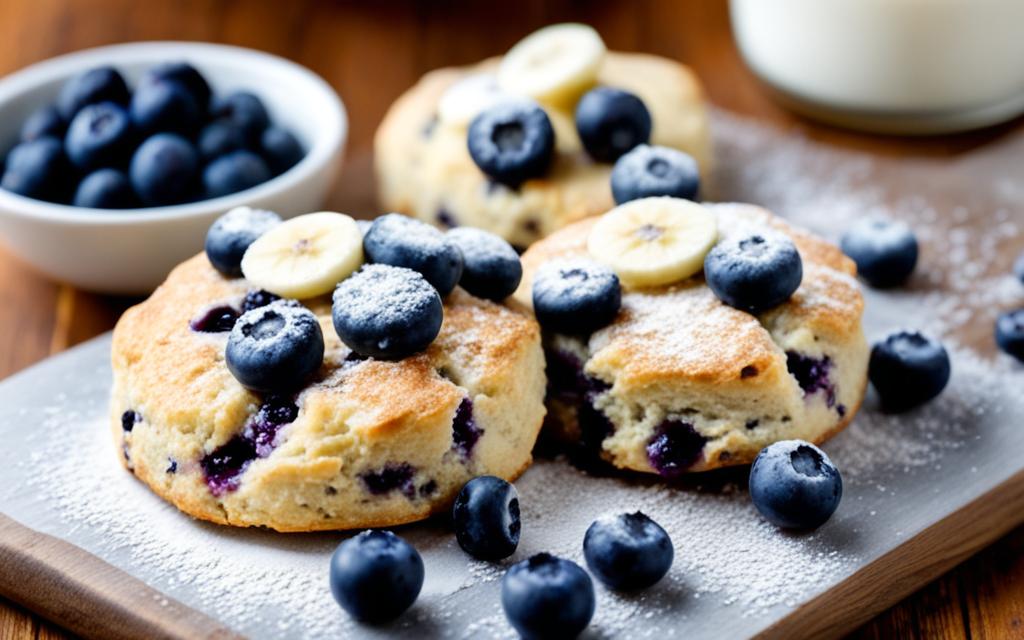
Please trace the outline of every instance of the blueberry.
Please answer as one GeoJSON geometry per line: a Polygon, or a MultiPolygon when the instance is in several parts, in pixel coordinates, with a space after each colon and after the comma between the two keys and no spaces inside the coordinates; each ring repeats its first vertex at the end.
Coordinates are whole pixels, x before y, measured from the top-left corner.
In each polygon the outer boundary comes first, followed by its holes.
{"type": "Polygon", "coordinates": [[[514,554],[519,542],[521,526],[518,494],[514,486],[502,479],[494,476],[479,476],[466,483],[457,496],[453,508],[452,515],[456,538],[462,549],[475,558],[486,560],[499,560],[514,554]]]}
{"type": "Polygon", "coordinates": [[[769,445],[760,452],[751,467],[749,479],[749,490],[754,505],[764,518],[778,527],[790,529],[814,529],[825,523],[835,511],[842,497],[842,480],[839,472],[825,453],[813,444],[799,440],[786,440],[769,445]]]}
{"type": "Polygon", "coordinates": [[[592,580],[584,570],[573,562],[543,552],[513,565],[502,578],[501,599],[505,614],[512,627],[525,639],[551,638],[574,638],[586,628],[594,614],[596,603],[592,580]]]}
{"type": "Polygon", "coordinates": [[[239,91],[220,97],[214,97],[211,103],[210,112],[212,119],[226,119],[238,127],[243,133],[248,141],[255,143],[259,141],[260,136],[270,123],[269,115],[262,101],[251,92],[239,91]]]}
{"type": "Polygon", "coordinates": [[[74,206],[108,209],[121,209],[138,207],[138,201],[127,175],[121,170],[109,168],[103,168],[95,171],[86,176],[79,184],[73,199],[74,206]]]}
{"type": "Polygon", "coordinates": [[[443,233],[428,224],[400,214],[393,213],[376,218],[363,238],[363,247],[368,261],[376,263],[409,268],[421,273],[442,297],[448,295],[459,281],[463,270],[463,256],[454,242],[448,241],[443,233]]]}
{"type": "Polygon", "coordinates": [[[260,139],[260,152],[275,175],[282,174],[302,160],[305,154],[302,145],[291,132],[279,127],[272,126],[264,130],[260,139]]]}
{"type": "Polygon", "coordinates": [[[370,265],[363,267],[353,275],[341,282],[333,294],[332,318],[337,334],[348,347],[360,355],[387,360],[398,360],[423,350],[438,336],[443,320],[443,308],[439,294],[422,275],[410,269],[386,265],[370,265]]]}
{"type": "Polygon", "coordinates": [[[192,135],[199,126],[201,111],[194,98],[185,86],[177,82],[165,80],[159,80],[141,84],[131,98],[129,110],[132,123],[143,134],[151,134],[161,132],[173,132],[188,136],[192,135]]]}
{"type": "Polygon", "coordinates": [[[522,266],[518,255],[513,247],[501,237],[479,229],[463,227],[449,230],[445,236],[460,249],[463,259],[463,269],[459,283],[468,292],[479,297],[497,301],[503,300],[516,290],[522,278],[522,266]]]}
{"type": "Polygon", "coordinates": [[[664,577],[672,565],[674,554],[673,544],[666,531],[648,516],[638,511],[597,520],[587,530],[583,543],[584,555],[589,569],[597,578],[611,589],[622,590],[644,589],[653,585],[664,577]]]}
{"type": "Polygon", "coordinates": [[[918,242],[910,228],[905,223],[875,218],[868,218],[857,221],[841,238],[840,245],[843,252],[856,262],[859,275],[871,286],[877,288],[885,288],[900,285],[906,281],[914,270],[918,257],[918,242]]]}
{"type": "Polygon", "coordinates": [[[210,100],[211,90],[207,82],[200,72],[187,62],[182,61],[163,62],[147,70],[139,84],[140,88],[152,82],[163,81],[170,81],[178,83],[184,86],[191,96],[199,109],[204,112],[207,108],[210,100]]]}
{"type": "Polygon", "coordinates": [[[205,333],[218,333],[229,332],[235,325],[240,315],[238,311],[231,306],[225,305],[220,305],[208,309],[200,315],[190,320],[189,327],[194,331],[205,333]]]}
{"type": "Polygon", "coordinates": [[[20,140],[24,142],[47,136],[63,139],[66,130],[67,122],[62,118],[54,105],[48,104],[34,111],[24,122],[20,130],[20,140]]]}
{"type": "Polygon", "coordinates": [[[527,100],[514,100],[493,106],[478,115],[470,124],[467,138],[469,153],[481,171],[497,182],[516,188],[526,180],[544,175],[550,166],[555,151],[555,133],[548,116],[540,106],[527,100]]]}
{"type": "Polygon", "coordinates": [[[621,306],[621,288],[618,278],[610,269],[585,259],[544,264],[535,274],[532,287],[532,300],[537,319],[543,328],[559,333],[585,335],[609,324],[614,320],[621,306]]]}
{"type": "Polygon", "coordinates": [[[1022,253],[1015,262],[1013,270],[1018,280],[1024,283],[1024,253],[1022,253]]]}
{"type": "Polygon", "coordinates": [[[1024,362],[1024,308],[1000,314],[997,319],[995,327],[995,336],[997,344],[1003,351],[1024,362]]]}
{"type": "Polygon", "coordinates": [[[127,112],[119,105],[109,102],[102,102],[83,107],[70,123],[64,142],[65,152],[73,164],[84,170],[101,167],[122,166],[132,153],[135,138],[127,112]]]}
{"type": "Polygon", "coordinates": [[[129,174],[134,188],[145,205],[152,206],[170,205],[188,201],[194,197],[199,163],[198,156],[193,146],[185,139],[175,134],[161,133],[152,136],[142,143],[135,152],[131,160],[129,174]]]}
{"type": "Polygon", "coordinates": [[[599,162],[614,162],[638,145],[649,143],[652,126],[651,116],[642,100],[632,93],[609,87],[598,87],[586,93],[578,102],[575,113],[576,128],[582,144],[590,156],[599,162]]]}
{"type": "Polygon", "coordinates": [[[206,196],[212,198],[232,194],[262,184],[272,177],[270,172],[263,160],[257,155],[249,151],[239,150],[217,158],[207,165],[203,171],[202,178],[206,196]]]}
{"type": "Polygon", "coordinates": [[[239,382],[253,391],[268,393],[298,389],[322,365],[324,353],[324,341],[318,318],[309,310],[295,302],[282,300],[244,313],[235,324],[228,338],[225,354],[226,366],[239,382]]]}
{"type": "Polygon", "coordinates": [[[71,121],[78,112],[87,105],[102,102],[112,102],[119,105],[126,105],[129,100],[129,91],[123,78],[113,67],[103,66],[91,69],[76,76],[67,81],[60,90],[56,102],[57,109],[61,117],[67,122],[71,121]]]}
{"type": "Polygon", "coordinates": [[[648,197],[667,196],[697,201],[699,189],[699,171],[697,163],[690,155],[671,148],[642,144],[617,159],[611,174],[611,186],[614,199],[617,204],[648,197]]]}
{"type": "Polygon", "coordinates": [[[701,458],[707,439],[698,432],[691,423],[676,419],[665,419],[655,427],[654,434],[645,447],[649,463],[656,472],[664,478],[675,479],[683,475],[701,458]]]}
{"type": "Polygon", "coordinates": [[[413,546],[400,537],[388,531],[367,530],[341,543],[332,556],[330,564],[330,586],[335,599],[344,610],[357,620],[373,623],[383,622],[396,618],[414,603],[422,587],[425,573],[422,558],[413,546]]]}
{"type": "Polygon", "coordinates": [[[803,274],[801,257],[792,241],[786,236],[775,233],[765,234],[742,234],[720,241],[705,257],[704,270],[707,283],[716,296],[726,304],[751,313],[758,313],[772,308],[788,300],[799,287],[803,274]]]}
{"type": "Polygon", "coordinates": [[[883,407],[890,411],[904,411],[924,403],[936,397],[947,386],[951,373],[951,366],[948,354],[943,346],[936,340],[916,331],[898,331],[873,346],[869,361],[869,379],[879,394],[883,407]]]}
{"type": "Polygon", "coordinates": [[[3,188],[23,196],[54,202],[63,202],[67,196],[69,167],[60,141],[50,137],[44,137],[18,144],[8,154],[1,184],[3,188]]]}
{"type": "Polygon", "coordinates": [[[208,230],[205,241],[205,251],[211,263],[219,272],[229,277],[240,277],[242,273],[240,264],[244,253],[253,242],[264,233],[281,222],[281,217],[274,212],[242,206],[232,209],[218,218],[208,230]]]}
{"type": "Polygon", "coordinates": [[[243,299],[242,306],[242,311],[244,312],[268,305],[273,302],[282,299],[278,296],[265,290],[250,290],[243,299]]]}

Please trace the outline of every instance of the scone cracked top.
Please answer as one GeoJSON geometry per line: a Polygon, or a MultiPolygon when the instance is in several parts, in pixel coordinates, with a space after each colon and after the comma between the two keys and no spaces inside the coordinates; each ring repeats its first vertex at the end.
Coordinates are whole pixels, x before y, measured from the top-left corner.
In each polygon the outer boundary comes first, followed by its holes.
{"type": "Polygon", "coordinates": [[[522,270],[514,250],[498,238],[469,228],[449,237],[422,223],[396,215],[380,217],[364,236],[353,219],[338,213],[309,214],[283,223],[273,214],[244,208],[230,212],[210,228],[206,252],[180,264],[150,299],[126,312],[114,330],[112,420],[115,440],[126,467],[161,496],[194,517],[219,523],[294,531],[390,526],[421,519],[447,507],[467,479],[484,473],[511,480],[527,468],[544,413],[544,367],[539,328],[532,318],[501,303],[518,285],[522,270]]]}
{"type": "Polygon", "coordinates": [[[650,55],[607,52],[598,34],[584,25],[555,25],[527,37],[499,60],[487,60],[473,67],[440,69],[430,73],[394,103],[378,130],[375,142],[376,168],[381,205],[444,227],[469,226],[487,229],[521,248],[579,219],[603,213],[615,204],[609,178],[616,160],[638,145],[660,145],[667,152],[686,153],[686,172],[674,196],[696,198],[699,166],[706,173],[712,156],[708,118],[699,81],[689,69],[673,61],[650,55]]]}
{"type": "Polygon", "coordinates": [[[556,434],[620,468],[672,477],[687,473],[752,462],[765,445],[790,438],[820,443],[847,425],[859,407],[865,390],[868,353],[861,327],[863,303],[852,262],[834,246],[754,206],[739,204],[701,205],[684,200],[664,197],[633,200],[601,217],[575,223],[531,247],[523,256],[524,278],[515,298],[534,309],[543,329],[547,362],[549,423],[556,434]]]}

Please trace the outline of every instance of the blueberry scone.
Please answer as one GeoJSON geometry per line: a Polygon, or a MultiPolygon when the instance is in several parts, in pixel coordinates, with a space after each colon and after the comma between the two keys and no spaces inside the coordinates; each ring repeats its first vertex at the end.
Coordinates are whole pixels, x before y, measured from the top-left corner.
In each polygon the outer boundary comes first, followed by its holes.
{"type": "Polygon", "coordinates": [[[517,286],[522,271],[512,247],[489,235],[464,254],[459,247],[471,230],[451,239],[423,223],[398,216],[380,218],[364,237],[353,219],[338,213],[316,213],[282,222],[272,213],[242,209],[231,211],[210,229],[205,253],[180,264],[148,300],[126,312],[114,331],[112,417],[114,436],[124,465],[158,494],[191,516],[217,523],[298,531],[389,526],[418,520],[447,507],[466,480],[484,473],[512,480],[527,467],[544,414],[544,366],[539,327],[530,316],[501,303],[517,286]]]}
{"type": "Polygon", "coordinates": [[[687,152],[694,174],[685,197],[696,196],[698,167],[707,170],[711,154],[708,118],[699,81],[689,69],[673,61],[650,55],[608,52],[597,33],[580,24],[550,26],[524,39],[501,59],[487,60],[473,67],[439,69],[428,74],[393,104],[378,130],[374,144],[380,204],[443,227],[467,225],[489,230],[521,248],[581,218],[606,212],[614,203],[608,179],[617,158],[638,145],[649,143],[687,152]]]}
{"type": "Polygon", "coordinates": [[[524,278],[515,298],[533,309],[543,329],[547,360],[549,423],[557,433],[620,468],[672,476],[750,462],[765,445],[790,438],[819,443],[846,427],[860,406],[865,388],[868,353],[861,326],[863,303],[852,262],[834,246],[754,206],[739,204],[703,205],[667,196],[631,200],[603,216],[574,223],[535,244],[523,256],[524,278]]]}

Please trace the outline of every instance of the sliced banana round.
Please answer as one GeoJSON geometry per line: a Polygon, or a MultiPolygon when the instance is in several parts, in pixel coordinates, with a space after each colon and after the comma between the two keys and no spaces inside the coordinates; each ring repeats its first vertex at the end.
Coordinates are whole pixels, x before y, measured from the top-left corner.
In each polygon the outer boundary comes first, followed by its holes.
{"type": "Polygon", "coordinates": [[[438,117],[442,124],[453,127],[466,127],[479,113],[508,98],[512,95],[502,90],[495,75],[487,73],[469,75],[451,85],[442,95],[438,104],[438,117]]]}
{"type": "Polygon", "coordinates": [[[570,105],[595,83],[607,49],[598,33],[590,26],[574,23],[565,23],[545,27],[524,38],[507,52],[499,66],[498,81],[501,88],[512,94],[524,95],[545,103],[558,106],[570,105]]]}
{"type": "Polygon", "coordinates": [[[242,272],[252,285],[283,297],[305,299],[331,292],[337,284],[359,268],[363,262],[362,234],[355,220],[348,215],[332,212],[318,212],[295,217],[280,224],[265,233],[249,246],[241,262],[242,272]]]}
{"type": "Polygon", "coordinates": [[[591,229],[587,246],[592,257],[611,268],[627,287],[645,287],[663,285],[687,278],[701,271],[705,256],[718,240],[716,216],[707,207],[687,200],[667,197],[649,197],[628,202],[613,209],[600,218],[591,229]]]}

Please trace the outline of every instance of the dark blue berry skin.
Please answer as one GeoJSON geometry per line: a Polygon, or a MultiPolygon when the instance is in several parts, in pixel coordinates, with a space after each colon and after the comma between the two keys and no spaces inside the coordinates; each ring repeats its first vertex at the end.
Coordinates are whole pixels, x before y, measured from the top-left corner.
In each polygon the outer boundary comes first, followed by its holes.
{"type": "Polygon", "coordinates": [[[193,96],[183,84],[167,80],[154,80],[140,85],[132,96],[129,108],[131,120],[136,129],[145,135],[161,132],[172,132],[191,137],[198,128],[202,113],[193,96]]]}
{"type": "Polygon", "coordinates": [[[333,295],[332,318],[338,336],[352,350],[362,356],[388,360],[398,360],[424,350],[438,336],[443,320],[443,307],[439,294],[420,273],[410,269],[378,264],[365,266],[338,286],[333,295]]]}
{"type": "Polygon", "coordinates": [[[594,614],[596,602],[592,580],[584,570],[573,562],[542,552],[514,565],[508,570],[502,580],[501,595],[502,605],[509,623],[526,640],[549,638],[575,638],[586,628],[594,614]]]}
{"type": "Polygon", "coordinates": [[[516,290],[522,278],[522,266],[518,255],[513,247],[501,237],[479,229],[465,227],[449,230],[445,236],[460,249],[463,258],[463,269],[459,283],[465,290],[475,296],[496,301],[503,300],[516,290]]]}
{"type": "Polygon", "coordinates": [[[893,412],[905,411],[929,401],[941,393],[950,379],[951,365],[947,351],[938,341],[917,331],[898,331],[873,346],[869,361],[869,379],[879,394],[883,408],[893,412]]]}
{"type": "Polygon", "coordinates": [[[1006,353],[1024,362],[1024,308],[1000,314],[997,319],[995,327],[995,338],[998,346],[1006,353]]]}
{"type": "Polygon", "coordinates": [[[481,171],[495,181],[514,188],[529,179],[543,176],[547,171],[553,158],[555,146],[555,134],[549,118],[540,105],[526,100],[515,100],[493,106],[478,115],[471,123],[468,130],[467,142],[470,155],[481,171]]]}
{"type": "Polygon", "coordinates": [[[258,143],[261,134],[270,124],[269,115],[263,103],[258,97],[251,93],[243,91],[239,91],[223,96],[216,96],[211,100],[210,111],[211,119],[225,119],[236,125],[243,133],[249,143],[258,143]]]}
{"type": "Polygon", "coordinates": [[[671,567],[674,556],[674,548],[670,538],[663,528],[643,513],[639,511],[596,520],[587,530],[583,543],[584,555],[591,573],[612,590],[635,590],[648,588],[663,578],[671,567]]]}
{"type": "Polygon", "coordinates": [[[83,107],[71,122],[64,141],[65,153],[74,165],[82,170],[123,165],[131,155],[136,139],[128,114],[121,106],[110,102],[102,102],[83,107]]]}
{"type": "Polygon", "coordinates": [[[68,195],[68,177],[71,170],[65,156],[62,143],[55,138],[44,137],[17,145],[9,153],[6,160],[4,173],[0,184],[3,188],[23,196],[53,202],[64,202],[68,195]]]}
{"type": "Polygon", "coordinates": [[[825,523],[835,511],[842,497],[842,480],[839,472],[825,453],[811,443],[798,440],[788,440],[774,443],[763,449],[756,458],[750,470],[749,489],[753,504],[765,519],[779,527],[789,529],[814,529],[825,523]]]}
{"type": "Polygon", "coordinates": [[[245,252],[256,239],[281,222],[281,217],[274,212],[246,207],[238,207],[227,212],[217,219],[208,230],[205,241],[205,251],[210,262],[219,272],[228,277],[240,277],[242,273],[240,264],[245,252]]]}
{"type": "Polygon", "coordinates": [[[197,148],[204,161],[208,162],[216,158],[246,147],[246,141],[244,133],[239,127],[227,120],[219,120],[211,123],[202,128],[197,139],[197,148]]]}
{"type": "Polygon", "coordinates": [[[195,195],[199,164],[198,154],[190,142],[175,134],[162,133],[151,136],[140,145],[131,159],[129,174],[133,186],[143,203],[149,206],[173,205],[193,199],[195,195]]]}
{"type": "Polygon", "coordinates": [[[79,184],[73,199],[73,206],[107,209],[123,209],[137,207],[139,203],[127,175],[122,171],[110,168],[103,168],[95,171],[86,176],[79,184]]]}
{"type": "Polygon", "coordinates": [[[204,113],[208,107],[211,95],[211,89],[202,74],[189,63],[182,61],[163,62],[147,70],[139,84],[140,88],[148,83],[158,81],[170,81],[179,83],[184,86],[191,96],[200,110],[204,113]]]}
{"type": "Polygon", "coordinates": [[[217,158],[207,165],[203,171],[202,178],[204,190],[206,197],[213,198],[231,194],[251,188],[269,180],[272,176],[264,161],[257,155],[249,151],[239,150],[217,158]]]}
{"type": "Polygon", "coordinates": [[[367,530],[341,543],[332,556],[330,563],[330,586],[335,599],[344,610],[357,620],[370,623],[382,623],[396,618],[414,603],[422,587],[425,573],[422,558],[413,546],[400,537],[388,531],[367,530]]]}
{"type": "Polygon", "coordinates": [[[521,528],[518,494],[514,486],[502,479],[492,476],[478,476],[464,485],[454,502],[452,516],[456,539],[464,551],[474,557],[483,560],[500,560],[513,554],[519,543],[521,528]]]}
{"type": "Polygon", "coordinates": [[[260,140],[260,153],[275,176],[280,175],[301,161],[305,154],[303,147],[291,132],[277,126],[271,126],[262,132],[260,140]]]}
{"type": "Polygon", "coordinates": [[[126,105],[129,100],[129,92],[123,77],[112,67],[104,66],[91,69],[72,78],[65,83],[58,95],[56,102],[57,109],[60,115],[66,122],[70,122],[79,111],[87,105],[102,102],[112,102],[119,105],[126,105]]]}
{"type": "Polygon", "coordinates": [[[842,251],[856,263],[859,275],[873,288],[887,288],[897,286],[904,283],[912,273],[918,260],[918,241],[908,226],[902,223],[876,218],[859,220],[841,237],[840,246],[842,251]]]}
{"type": "Polygon", "coordinates": [[[648,197],[666,196],[697,201],[699,192],[699,170],[696,161],[688,154],[671,148],[641,144],[619,158],[614,165],[611,175],[611,186],[614,199],[617,204],[648,197]]]}
{"type": "Polygon", "coordinates": [[[20,130],[20,141],[25,142],[48,136],[63,139],[68,124],[60,115],[54,104],[48,104],[34,111],[24,122],[20,130]]]}
{"type": "Polygon", "coordinates": [[[298,303],[281,300],[245,313],[236,322],[229,335],[225,353],[227,367],[237,380],[250,390],[263,393],[271,393],[294,390],[303,386],[311,375],[317,371],[323,362],[324,342],[319,323],[313,313],[298,303]]]}
{"type": "Polygon", "coordinates": [[[532,287],[532,299],[537,320],[544,329],[559,333],[575,335],[586,335],[611,323],[617,315],[621,305],[621,287],[618,277],[609,269],[591,261],[577,260],[573,261],[548,263],[536,272],[532,287]]]}
{"type": "Polygon", "coordinates": [[[740,235],[720,241],[705,257],[704,274],[708,285],[718,298],[728,305],[752,313],[760,313],[787,301],[799,287],[803,274],[801,257],[792,241],[780,234],[755,234],[751,235],[740,235]]]}
{"type": "Polygon", "coordinates": [[[609,87],[598,87],[586,93],[578,102],[575,113],[576,128],[582,144],[590,156],[599,162],[614,162],[638,145],[649,143],[652,126],[651,116],[642,100],[632,93],[609,87]]]}
{"type": "Polygon", "coordinates": [[[448,295],[458,283],[463,272],[463,256],[458,247],[433,226],[401,214],[392,213],[376,218],[363,238],[364,253],[370,262],[408,268],[421,273],[442,297],[448,295]]]}

